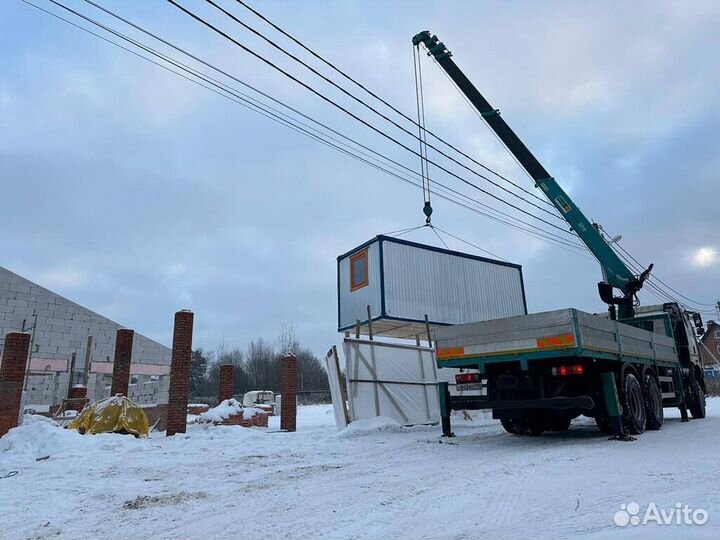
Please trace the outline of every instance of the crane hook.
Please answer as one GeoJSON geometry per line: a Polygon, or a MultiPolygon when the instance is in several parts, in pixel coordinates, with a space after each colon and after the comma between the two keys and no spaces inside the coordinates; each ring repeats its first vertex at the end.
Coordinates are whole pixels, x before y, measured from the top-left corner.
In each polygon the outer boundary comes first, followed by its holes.
{"type": "Polygon", "coordinates": [[[431,222],[431,216],[433,212],[433,210],[430,201],[425,201],[423,209],[423,212],[426,217],[426,224],[430,224],[431,222]]]}

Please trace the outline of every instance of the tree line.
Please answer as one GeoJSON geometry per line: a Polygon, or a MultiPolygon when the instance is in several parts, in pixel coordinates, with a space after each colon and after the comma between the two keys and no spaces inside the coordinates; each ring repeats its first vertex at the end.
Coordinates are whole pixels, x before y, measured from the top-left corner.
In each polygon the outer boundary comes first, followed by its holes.
{"type": "Polygon", "coordinates": [[[239,348],[229,348],[221,341],[215,351],[206,351],[200,348],[193,351],[192,355],[189,392],[192,397],[211,397],[217,395],[219,383],[219,367],[223,364],[231,364],[235,366],[234,384],[234,394],[239,395],[252,390],[265,390],[280,391],[280,365],[283,355],[288,352],[293,354],[297,357],[298,390],[328,390],[327,374],[320,359],[307,347],[301,345],[296,337],[293,326],[284,327],[275,343],[259,338],[251,341],[244,351],[239,348]]]}

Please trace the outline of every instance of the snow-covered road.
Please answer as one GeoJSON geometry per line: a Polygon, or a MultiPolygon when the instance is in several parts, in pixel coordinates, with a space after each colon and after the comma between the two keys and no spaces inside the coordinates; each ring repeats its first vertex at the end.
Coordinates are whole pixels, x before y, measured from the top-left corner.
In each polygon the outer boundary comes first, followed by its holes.
{"type": "Polygon", "coordinates": [[[681,424],[675,411],[665,410],[669,417],[662,431],[646,433],[633,442],[610,442],[588,421],[576,421],[569,432],[527,437],[506,435],[498,423],[478,414],[473,422],[454,420],[455,439],[440,440],[438,426],[406,429],[382,420],[357,424],[338,434],[329,406],[300,407],[297,433],[273,433],[236,427],[191,427],[186,435],[168,438],[156,433],[147,440],[117,435],[81,436],[40,421],[31,421],[0,439],[0,478],[15,469],[18,475],[0,479],[0,538],[114,539],[119,538],[254,538],[487,538],[491,539],[700,538],[720,538],[720,399],[708,400],[708,419],[681,424]],[[703,525],[615,525],[612,518],[622,505],[635,501],[641,506],[641,517],[650,502],[669,512],[679,503],[708,511],[709,521],[703,525]]]}

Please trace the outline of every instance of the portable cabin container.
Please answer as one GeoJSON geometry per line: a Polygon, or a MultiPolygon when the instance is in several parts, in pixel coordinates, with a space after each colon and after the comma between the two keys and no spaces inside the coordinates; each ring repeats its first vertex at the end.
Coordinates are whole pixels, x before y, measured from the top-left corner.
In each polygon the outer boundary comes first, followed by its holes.
{"type": "Polygon", "coordinates": [[[521,265],[518,265],[385,236],[378,236],[338,257],[338,331],[356,331],[358,320],[360,333],[391,337],[408,339],[427,335],[428,326],[432,327],[508,317],[527,313],[521,265]]]}

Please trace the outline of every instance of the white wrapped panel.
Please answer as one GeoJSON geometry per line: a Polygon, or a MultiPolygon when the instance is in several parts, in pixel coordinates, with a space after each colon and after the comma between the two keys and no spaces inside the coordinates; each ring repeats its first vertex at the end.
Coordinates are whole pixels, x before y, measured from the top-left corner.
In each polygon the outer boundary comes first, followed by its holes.
{"type": "Polygon", "coordinates": [[[335,346],[329,350],[325,358],[325,363],[328,374],[328,379],[336,426],[340,429],[346,428],[347,424],[345,398],[342,389],[340,373],[338,367],[338,362],[336,355],[335,346]]]}
{"type": "MultiPolygon", "coordinates": [[[[455,376],[458,370],[449,368],[437,369],[434,349],[374,341],[346,339],[344,345],[350,421],[382,416],[391,418],[404,425],[436,423],[440,421],[439,397],[437,383],[441,381],[448,382],[451,394],[456,395],[455,376]]],[[[478,390],[465,395],[479,395],[478,390]]]]}
{"type": "Polygon", "coordinates": [[[439,408],[434,353],[432,349],[424,348],[398,346],[367,341],[345,340],[346,372],[350,418],[351,421],[381,416],[392,418],[404,425],[435,423],[439,421],[439,408]]]}

